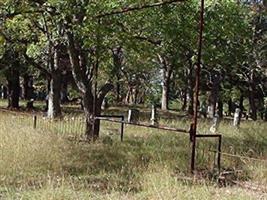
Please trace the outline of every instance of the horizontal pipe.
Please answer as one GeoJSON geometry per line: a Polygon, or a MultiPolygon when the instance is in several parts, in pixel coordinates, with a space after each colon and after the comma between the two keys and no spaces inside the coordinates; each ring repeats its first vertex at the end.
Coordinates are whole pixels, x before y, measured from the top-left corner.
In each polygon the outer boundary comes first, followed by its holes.
{"type": "Polygon", "coordinates": [[[101,115],[98,117],[111,118],[124,118],[124,116],[122,115],[101,115]]]}
{"type": "Polygon", "coordinates": [[[141,123],[135,123],[127,122],[123,120],[122,121],[118,120],[116,120],[104,117],[95,117],[95,119],[107,121],[116,123],[120,123],[136,126],[151,128],[164,130],[178,132],[185,133],[189,133],[189,131],[184,129],[180,129],[168,127],[160,126],[155,126],[147,124],[141,123]]]}
{"type": "Polygon", "coordinates": [[[216,138],[214,137],[218,138],[217,137],[221,138],[223,136],[219,134],[205,134],[207,135],[203,134],[199,134],[197,135],[196,136],[196,137],[201,138],[207,138],[205,137],[216,138]]]}

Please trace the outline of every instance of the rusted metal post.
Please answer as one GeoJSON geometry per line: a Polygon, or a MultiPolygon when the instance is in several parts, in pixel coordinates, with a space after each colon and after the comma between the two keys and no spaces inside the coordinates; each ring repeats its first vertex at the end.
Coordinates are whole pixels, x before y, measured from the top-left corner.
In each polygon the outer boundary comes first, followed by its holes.
{"type": "Polygon", "coordinates": [[[121,142],[123,142],[124,132],[124,124],[127,123],[123,120],[126,118],[122,115],[102,115],[94,117],[94,120],[101,120],[108,121],[112,122],[119,123],[121,124],[120,133],[121,142]],[[119,120],[121,121],[117,120],[119,121],[115,120],[114,122],[113,118],[121,119],[119,120]]]}
{"type": "Polygon", "coordinates": [[[200,20],[199,42],[198,51],[198,57],[196,69],[195,91],[194,98],[194,109],[193,122],[191,126],[192,128],[191,138],[192,146],[191,165],[191,173],[194,173],[195,168],[195,164],[196,144],[196,138],[197,128],[198,118],[197,120],[198,114],[198,106],[199,100],[200,80],[201,65],[202,49],[203,38],[204,22],[204,0],[201,0],[200,20]]]}
{"type": "Polygon", "coordinates": [[[37,127],[37,116],[35,114],[33,117],[33,128],[36,129],[37,127]]]}
{"type": "Polygon", "coordinates": [[[121,142],[123,142],[124,132],[124,116],[122,116],[122,117],[121,121],[122,119],[121,124],[121,142]]]}
{"type": "MultiPolygon", "coordinates": [[[[217,150],[212,152],[216,153],[215,154],[215,157],[217,152],[217,164],[218,170],[220,173],[221,165],[221,158],[222,152],[221,154],[222,139],[222,135],[220,134],[200,134],[196,135],[196,138],[218,138],[218,143],[217,150]]],[[[214,161],[215,163],[215,160],[214,161]]]]}
{"type": "Polygon", "coordinates": [[[218,147],[217,163],[218,167],[217,165],[218,169],[219,173],[220,173],[221,167],[221,148],[222,140],[222,136],[221,135],[219,136],[218,147]]]}

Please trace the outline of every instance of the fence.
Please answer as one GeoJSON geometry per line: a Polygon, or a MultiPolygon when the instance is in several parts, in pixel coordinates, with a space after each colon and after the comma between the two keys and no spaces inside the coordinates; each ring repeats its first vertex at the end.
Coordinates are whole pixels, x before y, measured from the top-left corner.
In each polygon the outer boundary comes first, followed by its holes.
{"type": "MultiPolygon", "coordinates": [[[[83,136],[85,129],[85,121],[84,117],[78,116],[67,116],[59,120],[51,120],[44,117],[40,115],[35,115],[24,113],[20,113],[7,111],[11,118],[13,123],[22,125],[22,126],[30,126],[36,129],[52,132],[58,134],[63,134],[69,136],[76,137],[83,136]]],[[[248,160],[262,162],[266,164],[267,160],[263,159],[256,158],[243,156],[236,154],[221,151],[221,135],[211,134],[213,135],[202,135],[198,134],[197,136],[199,139],[203,138],[218,139],[218,143],[216,144],[213,142],[208,144],[205,139],[203,142],[201,147],[201,144],[197,145],[197,154],[199,159],[198,162],[202,160],[204,163],[207,158],[214,160],[214,165],[220,169],[221,165],[221,155],[230,159],[230,157],[237,159],[248,160]],[[214,155],[214,159],[213,156],[210,155],[214,155]]],[[[154,126],[149,124],[141,123],[134,123],[128,122],[124,120],[124,116],[120,115],[113,115],[111,116],[107,115],[103,115],[96,118],[96,119],[113,123],[120,124],[120,126],[116,126],[116,132],[120,136],[121,142],[124,139],[125,125],[136,126],[163,130],[168,131],[183,133],[183,135],[189,135],[189,130],[160,126],[154,126]]],[[[109,128],[110,128],[110,124],[109,126],[104,126],[109,128]]]]}

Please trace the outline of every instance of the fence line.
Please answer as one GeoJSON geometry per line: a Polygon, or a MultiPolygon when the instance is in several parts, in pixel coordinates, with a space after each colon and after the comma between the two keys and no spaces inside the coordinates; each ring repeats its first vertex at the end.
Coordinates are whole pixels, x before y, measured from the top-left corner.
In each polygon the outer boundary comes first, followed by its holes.
{"type": "MultiPolygon", "coordinates": [[[[267,159],[263,159],[252,157],[238,155],[224,152],[220,151],[222,152],[220,152],[222,156],[223,155],[230,157],[234,157],[236,158],[245,159],[252,160],[262,162],[267,162],[267,159]]],[[[202,150],[208,152],[214,153],[218,153],[218,150],[211,150],[213,149],[205,150],[207,149],[197,147],[198,150],[202,150]]]]}

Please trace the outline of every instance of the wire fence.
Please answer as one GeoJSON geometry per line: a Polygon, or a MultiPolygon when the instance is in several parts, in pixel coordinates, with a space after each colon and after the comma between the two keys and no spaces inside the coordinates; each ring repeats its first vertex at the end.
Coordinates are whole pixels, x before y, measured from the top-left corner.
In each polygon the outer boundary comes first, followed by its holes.
{"type": "Polygon", "coordinates": [[[4,112],[11,119],[10,121],[11,123],[21,127],[31,127],[37,130],[51,132],[51,133],[67,135],[80,136],[84,134],[85,130],[85,118],[82,116],[66,116],[59,119],[50,119],[38,113],[39,114],[35,114],[24,112],[9,111],[2,109],[1,108],[1,112],[4,112]]]}
{"type": "Polygon", "coordinates": [[[84,117],[76,117],[78,116],[72,117],[68,116],[57,120],[52,120],[48,118],[44,117],[37,117],[35,120],[33,116],[33,119],[32,126],[37,129],[41,129],[42,130],[64,135],[81,136],[84,134],[85,130],[85,121],[84,117]]]}
{"type": "MultiPolygon", "coordinates": [[[[25,126],[34,128],[41,131],[47,131],[52,133],[75,137],[82,137],[85,132],[85,118],[82,116],[66,116],[63,118],[56,120],[52,120],[48,118],[41,115],[37,115],[26,113],[20,113],[9,111],[5,111],[10,116],[12,120],[12,124],[20,125],[21,127],[25,126]]],[[[205,163],[213,163],[214,166],[216,166],[216,159],[218,155],[218,151],[216,148],[216,142],[201,142],[201,144],[197,144],[197,162],[201,165],[205,166],[205,163]]],[[[227,162],[227,160],[235,160],[235,162],[240,162],[244,163],[249,162],[255,162],[265,164],[266,166],[267,160],[266,158],[261,158],[252,156],[248,156],[240,154],[236,154],[232,153],[223,150],[220,152],[223,157],[223,161],[227,162]]],[[[103,129],[108,133],[111,129],[113,133],[116,132],[120,135],[120,126],[111,126],[108,121],[104,123],[108,123],[108,126],[103,129]]]]}

